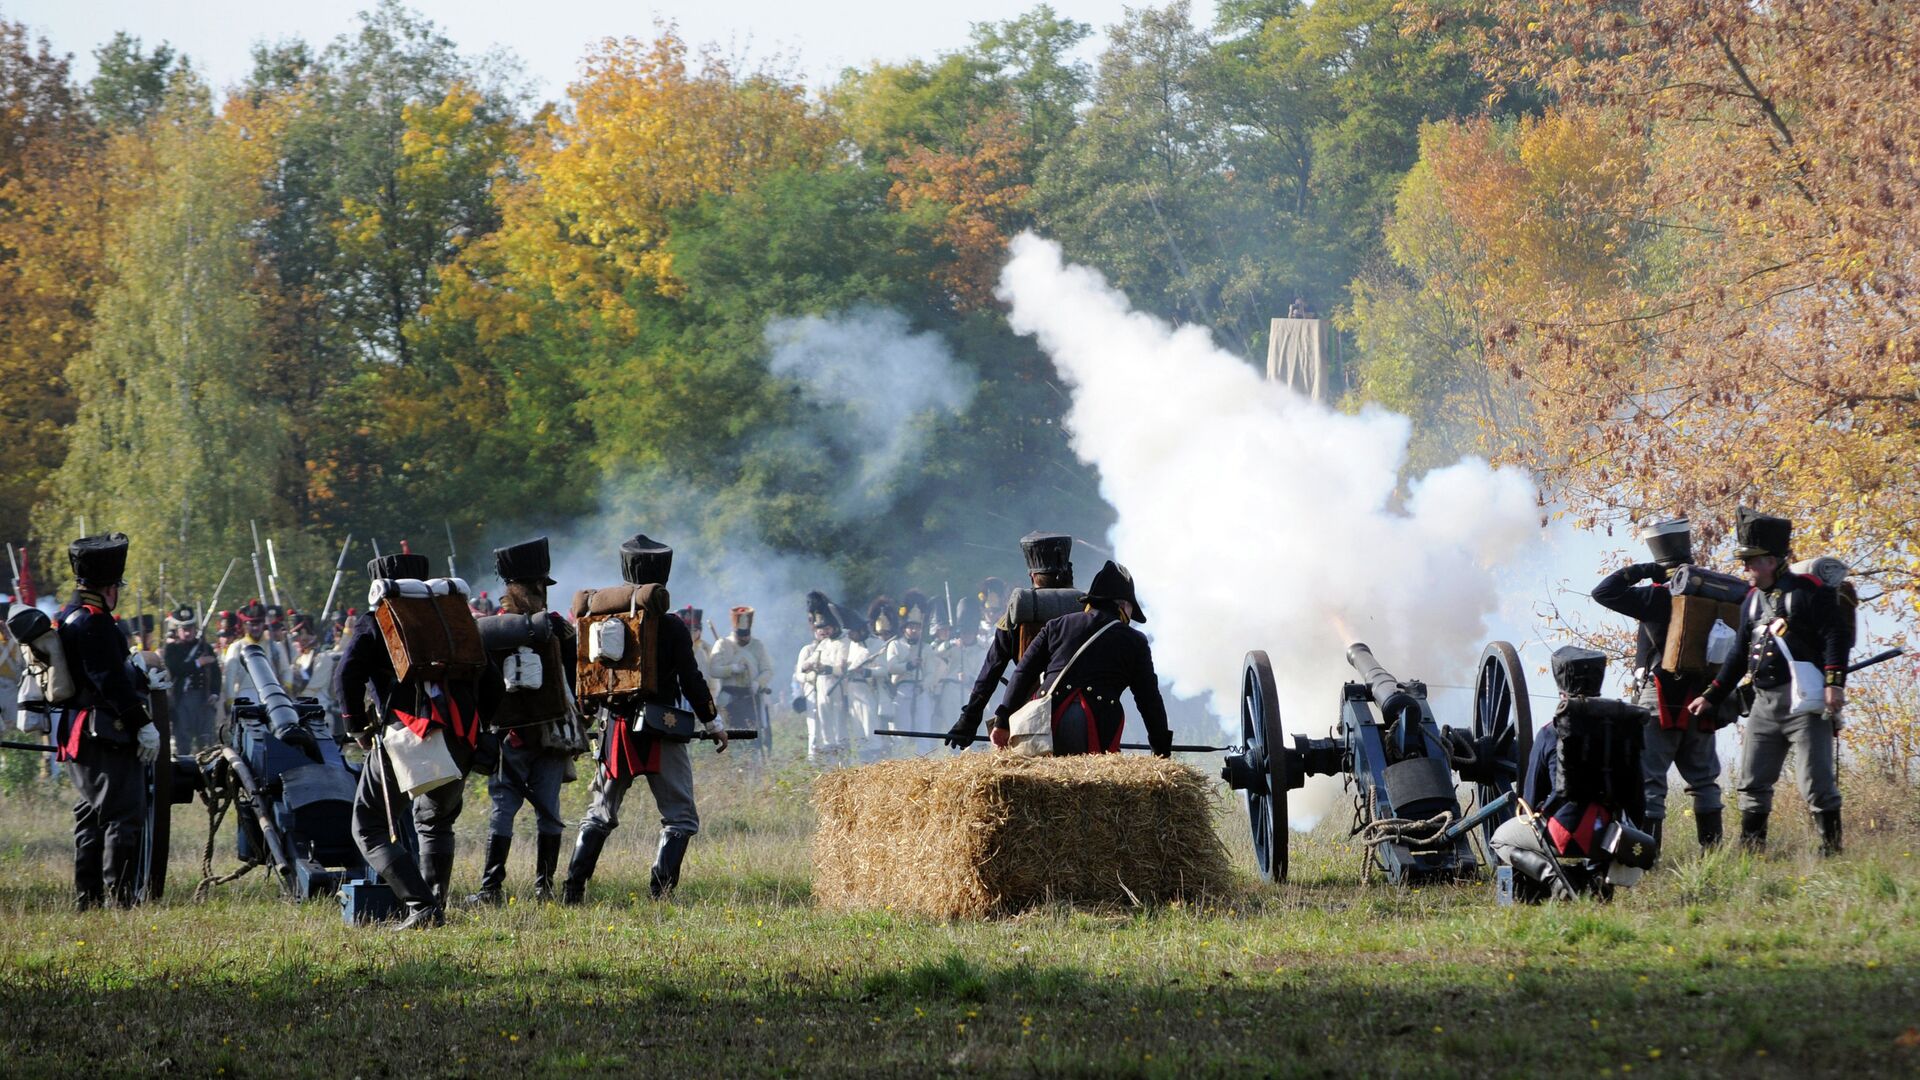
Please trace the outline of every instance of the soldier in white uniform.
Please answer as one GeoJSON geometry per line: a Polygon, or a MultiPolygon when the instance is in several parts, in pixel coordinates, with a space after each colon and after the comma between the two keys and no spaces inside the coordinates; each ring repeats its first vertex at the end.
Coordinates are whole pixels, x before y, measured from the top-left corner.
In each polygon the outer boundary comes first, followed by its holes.
{"type": "Polygon", "coordinates": [[[709,671],[719,682],[718,704],[730,728],[759,730],[762,736],[754,744],[754,754],[763,758],[771,753],[770,713],[764,701],[770,696],[774,669],[764,643],[752,636],[755,610],[746,606],[736,606],[730,611],[732,632],[715,643],[709,653],[709,671]]]}
{"type": "Polygon", "coordinates": [[[704,610],[687,605],[677,611],[676,615],[689,631],[696,664],[708,687],[709,695],[717,698],[720,684],[710,658],[710,647],[704,640],[704,610]]]}
{"type": "Polygon", "coordinates": [[[237,697],[256,698],[257,692],[241,658],[247,645],[260,645],[269,657],[275,676],[285,689],[293,683],[294,669],[286,645],[272,636],[268,628],[268,609],[256,598],[239,612],[240,632],[223,654],[223,680],[220,698],[220,727],[224,727],[231,714],[232,703],[237,697]]]}
{"type": "Polygon", "coordinates": [[[937,612],[933,648],[939,655],[942,670],[934,697],[934,716],[939,717],[956,715],[967,700],[973,677],[985,659],[985,647],[980,640],[981,613],[978,602],[963,596],[955,606],[951,627],[942,627],[937,612]]]}
{"type": "Polygon", "coordinates": [[[944,673],[944,665],[924,634],[926,615],[924,607],[917,600],[910,603],[904,616],[902,634],[888,645],[885,666],[888,683],[892,686],[896,709],[893,726],[906,730],[931,730],[934,722],[933,708],[939,680],[944,673]]]}
{"type": "Polygon", "coordinates": [[[846,677],[849,665],[849,646],[824,594],[809,593],[810,618],[816,639],[801,650],[794,672],[804,688],[808,718],[808,760],[818,762],[843,762],[848,760],[851,744],[846,688],[846,677]]]}

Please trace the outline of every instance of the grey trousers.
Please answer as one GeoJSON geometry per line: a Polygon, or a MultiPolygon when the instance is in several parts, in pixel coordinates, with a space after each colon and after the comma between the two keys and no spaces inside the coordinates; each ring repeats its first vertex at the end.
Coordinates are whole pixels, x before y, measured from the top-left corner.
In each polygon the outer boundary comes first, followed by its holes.
{"type": "Polygon", "coordinates": [[[1783,687],[1772,690],[1756,690],[1755,704],[1747,719],[1738,803],[1742,812],[1767,813],[1771,810],[1774,788],[1782,771],[1788,751],[1792,750],[1796,762],[1795,779],[1810,810],[1838,810],[1842,801],[1837,781],[1834,725],[1821,713],[1786,714],[1790,704],[1790,688],[1783,687]]]}
{"type": "Polygon", "coordinates": [[[536,830],[539,835],[558,836],[565,832],[565,823],[560,814],[560,796],[571,755],[549,749],[512,746],[504,737],[500,745],[500,765],[487,783],[491,804],[489,827],[492,835],[511,838],[515,819],[523,804],[531,803],[536,817],[536,830]]]}
{"type": "Polygon", "coordinates": [[[1511,862],[1511,852],[1517,849],[1523,849],[1545,854],[1546,850],[1537,831],[1530,822],[1517,815],[1497,828],[1491,839],[1494,856],[1503,864],[1511,862]]]}
{"type": "Polygon", "coordinates": [[[1696,813],[1722,810],[1721,767],[1714,732],[1662,729],[1659,723],[1657,693],[1650,679],[1636,702],[1654,714],[1644,728],[1643,772],[1646,813],[1649,822],[1659,822],[1665,817],[1670,769],[1676,766],[1692,798],[1696,813]]]}
{"type": "Polygon", "coordinates": [[[375,747],[362,771],[351,811],[351,825],[357,848],[402,902],[427,903],[431,894],[421,866],[433,864],[436,856],[450,859],[454,849],[454,825],[463,806],[465,779],[448,783],[408,801],[390,776],[385,753],[375,747]],[[397,814],[410,813],[419,845],[419,859],[395,841],[388,814],[397,814]]]}
{"type": "MultiPolygon", "coordinates": [[[[645,776],[660,815],[663,836],[693,836],[699,832],[699,821],[693,793],[693,773],[688,744],[668,742],[661,746],[659,772],[645,776]]],[[[603,772],[596,776],[590,791],[590,804],[579,829],[582,833],[593,832],[604,836],[618,827],[620,809],[633,779],[609,780],[603,772]]]]}

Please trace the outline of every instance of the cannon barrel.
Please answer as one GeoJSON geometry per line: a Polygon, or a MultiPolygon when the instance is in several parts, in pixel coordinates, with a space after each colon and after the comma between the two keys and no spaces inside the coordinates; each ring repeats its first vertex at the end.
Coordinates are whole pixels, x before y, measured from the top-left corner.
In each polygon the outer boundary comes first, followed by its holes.
{"type": "Polygon", "coordinates": [[[256,699],[266,716],[269,729],[277,739],[287,740],[289,732],[302,729],[301,717],[291,697],[282,686],[264,649],[259,644],[248,644],[242,649],[241,658],[255,690],[256,699]]]}
{"type": "Polygon", "coordinates": [[[1382,666],[1366,644],[1357,642],[1348,647],[1347,660],[1367,685],[1371,696],[1381,709],[1383,715],[1390,719],[1396,718],[1404,711],[1418,708],[1416,699],[1403,688],[1399,680],[1382,666]]]}

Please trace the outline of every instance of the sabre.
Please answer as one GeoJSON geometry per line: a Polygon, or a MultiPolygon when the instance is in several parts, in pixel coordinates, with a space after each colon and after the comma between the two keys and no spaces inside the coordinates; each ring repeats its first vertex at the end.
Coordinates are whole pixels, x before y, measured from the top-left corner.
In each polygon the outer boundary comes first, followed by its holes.
{"type": "Polygon", "coordinates": [[[254,545],[251,555],[251,562],[256,580],[257,596],[263,599],[273,595],[268,591],[260,560],[260,552],[261,546],[256,522],[250,521],[254,545]]]}
{"type": "Polygon", "coordinates": [[[333,603],[344,575],[347,556],[352,543],[352,537],[350,533],[342,547],[341,552],[336,562],[336,570],[322,608],[321,616],[331,628],[333,613],[333,603]]]}
{"type": "Polygon", "coordinates": [[[216,607],[218,599],[238,559],[233,557],[213,592],[212,596],[203,609],[198,628],[203,632],[211,618],[216,607]]]}
{"type": "MultiPolygon", "coordinates": [[[[890,729],[875,730],[874,734],[883,736],[946,740],[951,737],[949,733],[890,729]]],[[[1169,752],[1192,753],[1202,753],[1223,752],[1238,749],[1237,747],[1190,744],[1173,744],[1168,748],[1169,752]]],[[[1131,743],[1121,743],[1120,748],[1124,750],[1142,750],[1149,751],[1153,749],[1149,744],[1131,743]]],[[[974,735],[966,738],[969,744],[988,740],[988,736],[974,735]]]]}

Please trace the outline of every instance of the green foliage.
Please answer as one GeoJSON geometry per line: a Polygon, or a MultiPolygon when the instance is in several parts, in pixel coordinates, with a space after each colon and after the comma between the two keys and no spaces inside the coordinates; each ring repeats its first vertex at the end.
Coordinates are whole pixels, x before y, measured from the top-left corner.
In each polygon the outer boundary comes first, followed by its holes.
{"type": "Polygon", "coordinates": [[[100,121],[108,127],[123,128],[137,127],[162,109],[172,80],[190,70],[187,59],[163,41],[148,52],[143,47],[141,39],[121,31],[93,52],[97,66],[95,77],[88,84],[88,102],[100,121]]]}

